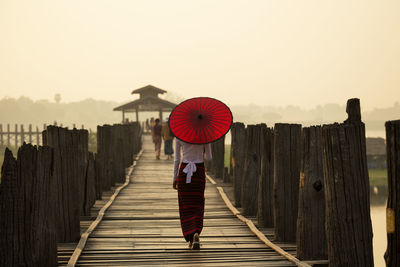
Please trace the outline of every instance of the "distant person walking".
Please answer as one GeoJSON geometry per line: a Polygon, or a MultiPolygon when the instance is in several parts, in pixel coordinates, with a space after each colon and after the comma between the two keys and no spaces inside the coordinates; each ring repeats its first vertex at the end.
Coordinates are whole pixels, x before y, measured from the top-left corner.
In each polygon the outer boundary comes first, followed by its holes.
{"type": "Polygon", "coordinates": [[[152,138],[153,142],[155,145],[155,155],[157,160],[161,159],[160,158],[161,142],[162,142],[161,138],[162,126],[160,125],[160,121],[157,117],[157,119],[155,119],[155,123],[153,127],[152,128],[152,138]]]}
{"type": "Polygon", "coordinates": [[[149,120],[147,117],[146,121],[146,125],[145,123],[146,127],[146,131],[149,132],[150,132],[151,129],[149,120]]]}
{"type": "Polygon", "coordinates": [[[172,159],[172,155],[174,152],[172,144],[173,144],[173,136],[168,124],[168,117],[162,126],[162,137],[164,141],[164,152],[166,156],[167,154],[167,160],[172,159]]]}

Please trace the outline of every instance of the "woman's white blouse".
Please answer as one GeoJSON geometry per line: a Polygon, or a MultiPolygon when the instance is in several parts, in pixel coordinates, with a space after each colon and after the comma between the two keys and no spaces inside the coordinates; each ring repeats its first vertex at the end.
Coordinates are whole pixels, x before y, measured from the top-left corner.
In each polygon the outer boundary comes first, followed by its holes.
{"type": "Polygon", "coordinates": [[[174,165],[174,181],[176,181],[178,174],[180,162],[188,163],[187,170],[185,171],[188,175],[187,182],[190,183],[191,172],[195,172],[196,166],[195,168],[195,163],[200,163],[204,162],[204,156],[206,160],[212,160],[211,145],[209,144],[199,145],[186,143],[175,138],[175,142],[174,165]]]}

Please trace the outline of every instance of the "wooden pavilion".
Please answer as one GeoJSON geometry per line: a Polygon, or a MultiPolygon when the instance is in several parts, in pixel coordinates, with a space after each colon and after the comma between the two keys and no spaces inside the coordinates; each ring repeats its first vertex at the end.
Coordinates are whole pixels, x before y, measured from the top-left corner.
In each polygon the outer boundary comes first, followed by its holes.
{"type": "Polygon", "coordinates": [[[125,113],[131,113],[136,112],[136,121],[139,121],[139,111],[155,112],[153,111],[159,112],[159,117],[162,121],[163,112],[171,112],[176,105],[176,104],[160,98],[157,95],[166,93],[167,91],[161,89],[151,85],[148,85],[138,89],[133,90],[131,94],[140,94],[139,99],[130,102],[120,106],[113,109],[115,111],[122,111],[122,122],[125,122],[125,113]]]}

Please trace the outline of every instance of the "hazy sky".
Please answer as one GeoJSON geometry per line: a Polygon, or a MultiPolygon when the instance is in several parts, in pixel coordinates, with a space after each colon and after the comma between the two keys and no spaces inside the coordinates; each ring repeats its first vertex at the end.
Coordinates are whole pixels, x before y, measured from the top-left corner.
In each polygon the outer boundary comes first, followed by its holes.
{"type": "Polygon", "coordinates": [[[391,106],[396,101],[400,101],[400,0],[325,1],[317,0],[253,0],[249,1],[219,0],[167,0],[153,1],[115,0],[111,1],[93,0],[40,0],[34,1],[0,0],[0,98],[5,96],[16,97],[23,95],[36,99],[47,98],[52,100],[55,93],[61,93],[64,102],[92,98],[119,101],[130,101],[130,90],[151,84],[180,95],[185,98],[202,95],[216,97],[230,104],[286,105],[291,104],[308,107],[326,103],[345,103],[347,98],[360,97],[364,108],[391,106]]]}

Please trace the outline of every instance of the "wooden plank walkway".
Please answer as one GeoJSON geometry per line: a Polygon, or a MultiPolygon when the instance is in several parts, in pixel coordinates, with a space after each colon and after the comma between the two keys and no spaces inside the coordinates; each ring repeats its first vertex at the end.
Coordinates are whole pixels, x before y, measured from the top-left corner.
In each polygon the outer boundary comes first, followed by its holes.
{"type": "MultiPolygon", "coordinates": [[[[152,144],[149,137],[145,137],[143,146],[144,151],[131,176],[131,183],[124,189],[120,193],[114,202],[106,212],[103,220],[89,238],[85,248],[80,257],[77,266],[130,266],[153,265],[208,266],[293,266],[295,265],[281,256],[262,242],[251,232],[246,224],[237,219],[226,206],[221,198],[216,186],[208,182],[206,186],[206,202],[204,227],[201,236],[201,251],[192,251],[187,249],[187,244],[182,236],[179,219],[177,193],[172,187],[173,161],[161,160],[155,160],[152,144]]],[[[75,244],[59,244],[59,257],[61,265],[65,264],[71,254],[75,244]]],[[[97,203],[93,211],[99,210],[99,203],[97,203]]],[[[87,220],[82,226],[88,226],[87,220]]]]}

